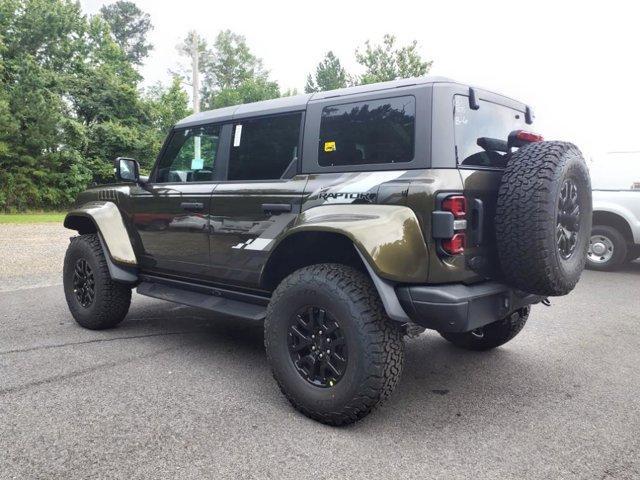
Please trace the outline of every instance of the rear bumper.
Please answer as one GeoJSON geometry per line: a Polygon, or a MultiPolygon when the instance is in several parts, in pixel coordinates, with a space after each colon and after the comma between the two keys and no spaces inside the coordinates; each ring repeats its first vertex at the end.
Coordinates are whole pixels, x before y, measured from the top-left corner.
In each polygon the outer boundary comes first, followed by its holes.
{"type": "Polygon", "coordinates": [[[401,305],[412,321],[424,327],[442,332],[463,332],[470,331],[501,319],[518,309],[528,305],[540,302],[544,297],[525,293],[514,290],[503,284],[495,282],[484,282],[479,284],[471,285],[456,284],[446,285],[417,285],[396,287],[396,294],[401,305]]]}

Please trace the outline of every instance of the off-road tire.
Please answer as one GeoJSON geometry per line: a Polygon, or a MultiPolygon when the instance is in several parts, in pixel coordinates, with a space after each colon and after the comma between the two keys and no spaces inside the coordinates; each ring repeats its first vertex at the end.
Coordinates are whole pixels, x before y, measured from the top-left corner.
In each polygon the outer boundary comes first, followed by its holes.
{"type": "Polygon", "coordinates": [[[441,336],[456,346],[463,349],[475,351],[486,351],[500,346],[512,340],[524,327],[527,321],[531,307],[525,307],[513,313],[506,318],[482,327],[479,332],[451,333],[441,333],[441,336]]]}
{"type": "Polygon", "coordinates": [[[584,268],[591,230],[592,210],[590,178],[586,164],[579,149],[571,143],[552,141],[527,144],[511,154],[502,177],[498,195],[495,219],[496,237],[501,268],[507,283],[522,291],[545,296],[558,296],[567,294],[575,287],[584,268]],[[572,181],[577,188],[580,211],[577,222],[578,230],[573,251],[567,259],[561,256],[558,246],[557,229],[561,188],[566,180],[572,181]]]}
{"type": "Polygon", "coordinates": [[[369,278],[356,269],[340,264],[319,264],[303,268],[286,277],[276,289],[268,306],[265,324],[265,348],[274,377],[282,392],[294,407],[308,417],[323,423],[336,426],[353,423],[364,417],[390,396],[400,379],[404,354],[403,329],[387,317],[379,297],[369,278]],[[344,331],[349,354],[348,361],[343,378],[334,386],[323,388],[309,383],[294,367],[287,341],[287,331],[291,318],[300,308],[315,306],[325,309],[335,317],[344,331]]]}
{"type": "Polygon", "coordinates": [[[65,256],[63,272],[63,280],[65,296],[70,310],[77,323],[86,329],[97,330],[112,328],[119,324],[126,316],[131,302],[131,287],[125,284],[115,282],[111,279],[100,240],[97,234],[86,234],[72,238],[65,256]],[[91,304],[86,307],[81,304],[74,291],[74,270],[79,259],[84,259],[91,269],[95,284],[95,296],[91,304]]]}
{"type": "Polygon", "coordinates": [[[613,271],[619,268],[626,262],[632,261],[635,257],[630,259],[629,256],[632,252],[628,251],[627,243],[624,237],[616,228],[605,225],[597,225],[592,227],[591,236],[601,235],[609,239],[613,246],[613,253],[610,259],[605,262],[598,262],[592,261],[587,255],[587,261],[586,265],[589,269],[601,271],[613,271]]]}

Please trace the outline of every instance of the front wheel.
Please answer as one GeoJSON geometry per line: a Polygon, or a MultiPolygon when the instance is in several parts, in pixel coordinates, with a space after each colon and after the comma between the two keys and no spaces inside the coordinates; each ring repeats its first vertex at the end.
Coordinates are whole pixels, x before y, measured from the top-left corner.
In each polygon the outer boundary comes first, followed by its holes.
{"type": "Polygon", "coordinates": [[[441,336],[456,346],[463,349],[477,351],[483,351],[492,349],[502,345],[513,339],[524,327],[527,321],[531,307],[523,307],[505,318],[469,332],[459,333],[441,333],[441,336]]]}
{"type": "Polygon", "coordinates": [[[265,325],[265,347],[274,377],[281,390],[295,408],[310,418],[331,425],[342,425],[352,423],[364,417],[389,396],[399,381],[404,355],[401,326],[388,319],[376,291],[369,278],[359,271],[340,264],[320,264],[301,269],[288,276],[275,290],[267,310],[265,325]]]}
{"type": "Polygon", "coordinates": [[[123,320],[129,309],[131,298],[131,287],[115,282],[111,279],[100,240],[96,234],[87,234],[72,238],[64,259],[63,278],[64,291],[68,306],[74,318],[78,324],[85,328],[97,330],[115,327],[123,320]]]}

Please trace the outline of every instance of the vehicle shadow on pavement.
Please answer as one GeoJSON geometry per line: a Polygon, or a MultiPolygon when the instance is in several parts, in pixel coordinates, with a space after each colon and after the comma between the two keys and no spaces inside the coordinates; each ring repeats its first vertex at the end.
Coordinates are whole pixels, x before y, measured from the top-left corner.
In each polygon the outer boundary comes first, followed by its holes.
{"type": "MultiPolygon", "coordinates": [[[[373,415],[351,427],[357,429],[380,428],[374,425],[402,424],[402,428],[422,431],[443,426],[462,417],[467,421],[485,422],[495,416],[497,405],[505,407],[500,413],[504,421],[510,414],[517,415],[534,403],[556,401],[558,396],[568,396],[575,387],[571,380],[571,372],[555,365],[545,365],[542,352],[533,356],[530,350],[522,353],[516,342],[488,352],[469,352],[454,347],[434,332],[428,332],[415,339],[407,339],[405,364],[399,387],[388,401],[373,415]],[[397,411],[411,412],[409,425],[398,418],[397,411]]],[[[238,377],[232,379],[236,384],[253,383],[256,401],[273,401],[285,415],[289,405],[280,395],[265,358],[262,323],[226,317],[189,307],[176,306],[162,302],[155,302],[138,308],[135,303],[127,319],[118,330],[120,335],[134,335],[157,332],[185,332],[196,336],[199,350],[209,353],[197,356],[183,348],[184,355],[198,362],[197,368],[214,369],[218,364],[233,365],[224,374],[238,377]]],[[[305,422],[309,420],[299,414],[299,420],[305,422]]],[[[171,340],[161,339],[164,346],[171,340]]]]}

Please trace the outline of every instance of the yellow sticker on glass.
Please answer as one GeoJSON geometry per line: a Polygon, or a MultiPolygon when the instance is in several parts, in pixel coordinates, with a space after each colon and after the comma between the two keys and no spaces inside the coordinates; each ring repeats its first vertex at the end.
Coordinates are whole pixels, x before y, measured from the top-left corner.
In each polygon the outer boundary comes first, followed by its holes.
{"type": "Polygon", "coordinates": [[[336,150],[336,143],[335,141],[331,141],[329,142],[325,142],[324,145],[324,151],[327,152],[332,152],[336,150]]]}

